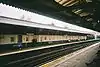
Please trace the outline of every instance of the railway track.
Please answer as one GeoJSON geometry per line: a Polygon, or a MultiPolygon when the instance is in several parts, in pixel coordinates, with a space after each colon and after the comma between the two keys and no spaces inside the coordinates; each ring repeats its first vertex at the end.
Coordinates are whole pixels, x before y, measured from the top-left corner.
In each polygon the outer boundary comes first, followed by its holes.
{"type": "Polygon", "coordinates": [[[87,42],[75,44],[69,45],[65,45],[54,47],[43,49],[37,50],[26,52],[15,54],[8,55],[2,56],[0,58],[0,63],[1,67],[31,67],[35,66],[38,67],[40,65],[48,62],[56,59],[60,57],[68,54],[75,51],[83,48],[91,45],[97,42],[98,41],[90,41],[92,42],[87,42]]]}

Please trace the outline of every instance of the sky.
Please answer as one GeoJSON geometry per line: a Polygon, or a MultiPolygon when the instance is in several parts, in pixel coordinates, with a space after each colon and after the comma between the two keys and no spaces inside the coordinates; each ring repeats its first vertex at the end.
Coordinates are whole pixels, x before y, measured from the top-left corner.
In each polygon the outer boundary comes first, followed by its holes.
{"type": "Polygon", "coordinates": [[[0,16],[4,16],[18,19],[30,21],[39,23],[48,24],[52,24],[52,23],[56,26],[62,27],[66,27],[70,29],[74,29],[84,32],[92,32],[90,33],[95,32],[97,32],[89,29],[84,28],[74,25],[68,23],[58,20],[48,17],[41,15],[31,12],[18,8],[14,7],[4,4],[0,3],[0,16]]]}

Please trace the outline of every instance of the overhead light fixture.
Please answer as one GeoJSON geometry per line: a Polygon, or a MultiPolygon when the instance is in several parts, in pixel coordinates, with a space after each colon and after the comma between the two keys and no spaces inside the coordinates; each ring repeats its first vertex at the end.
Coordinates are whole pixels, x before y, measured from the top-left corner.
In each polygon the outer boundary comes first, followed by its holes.
{"type": "Polygon", "coordinates": [[[81,17],[89,15],[89,13],[84,12],[80,14],[81,17]]]}
{"type": "Polygon", "coordinates": [[[84,3],[93,2],[90,0],[55,0],[56,2],[63,6],[70,7],[68,6],[72,6],[76,4],[80,4],[84,3]]]}
{"type": "Polygon", "coordinates": [[[100,22],[98,19],[98,24],[100,22]]]}
{"type": "Polygon", "coordinates": [[[92,0],[86,0],[86,2],[92,2],[92,0]]]}
{"type": "Polygon", "coordinates": [[[74,12],[76,14],[80,14],[82,11],[82,9],[77,9],[79,10],[75,9],[71,11],[74,12]]]}
{"type": "Polygon", "coordinates": [[[88,18],[87,21],[92,21],[93,19],[92,18],[88,18]]]}
{"type": "Polygon", "coordinates": [[[74,2],[75,2],[75,0],[71,0],[62,5],[65,6],[66,6],[74,2]]]}
{"type": "Polygon", "coordinates": [[[57,2],[63,1],[61,0],[54,0],[57,2]]]}
{"type": "Polygon", "coordinates": [[[62,5],[63,4],[69,1],[70,0],[62,0],[58,3],[62,5]]]}
{"type": "Polygon", "coordinates": [[[77,1],[73,3],[67,6],[72,6],[80,1],[77,1]]]}
{"type": "Polygon", "coordinates": [[[70,7],[68,6],[72,6],[80,2],[84,2],[83,1],[77,0],[55,0],[55,1],[63,6],[70,7]]]}

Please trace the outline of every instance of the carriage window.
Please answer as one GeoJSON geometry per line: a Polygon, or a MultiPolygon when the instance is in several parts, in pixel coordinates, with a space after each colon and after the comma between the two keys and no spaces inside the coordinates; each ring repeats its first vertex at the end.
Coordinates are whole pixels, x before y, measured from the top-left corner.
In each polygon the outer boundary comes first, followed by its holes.
{"type": "Polygon", "coordinates": [[[34,42],[38,42],[37,41],[36,39],[32,39],[33,44],[34,42]]]}
{"type": "Polygon", "coordinates": [[[30,38],[26,37],[26,41],[29,41],[29,39],[30,38]]]}
{"type": "Polygon", "coordinates": [[[41,36],[40,41],[42,41],[42,37],[41,36]]]}
{"type": "Polygon", "coordinates": [[[11,39],[11,42],[14,42],[14,37],[9,38],[11,39]]]}
{"type": "Polygon", "coordinates": [[[45,41],[47,39],[45,36],[45,41]]]}

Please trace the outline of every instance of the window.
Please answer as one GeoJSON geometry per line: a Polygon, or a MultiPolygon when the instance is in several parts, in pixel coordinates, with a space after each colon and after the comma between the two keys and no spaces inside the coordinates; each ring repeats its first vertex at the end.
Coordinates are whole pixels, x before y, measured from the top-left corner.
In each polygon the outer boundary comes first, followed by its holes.
{"type": "Polygon", "coordinates": [[[40,41],[42,41],[42,37],[41,36],[40,41]]]}
{"type": "Polygon", "coordinates": [[[29,41],[29,39],[30,38],[26,37],[26,41],[29,41]]]}
{"type": "Polygon", "coordinates": [[[9,38],[11,39],[11,42],[14,42],[14,37],[9,38]]]}
{"type": "Polygon", "coordinates": [[[46,40],[48,38],[45,37],[44,39],[46,40]]]}
{"type": "Polygon", "coordinates": [[[33,44],[35,42],[37,42],[37,39],[32,39],[33,44]]]}

